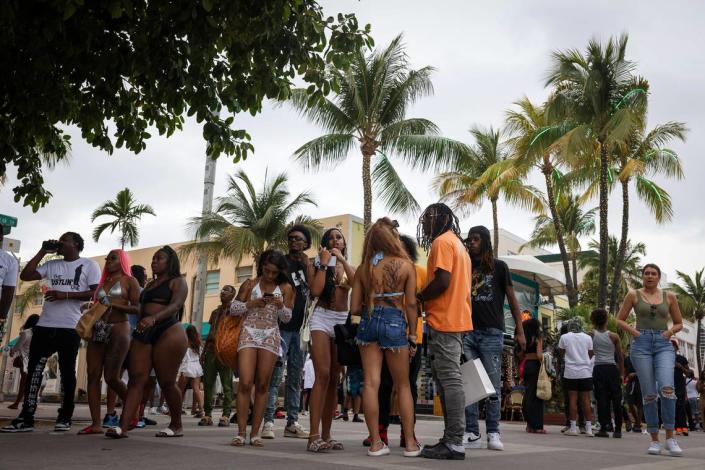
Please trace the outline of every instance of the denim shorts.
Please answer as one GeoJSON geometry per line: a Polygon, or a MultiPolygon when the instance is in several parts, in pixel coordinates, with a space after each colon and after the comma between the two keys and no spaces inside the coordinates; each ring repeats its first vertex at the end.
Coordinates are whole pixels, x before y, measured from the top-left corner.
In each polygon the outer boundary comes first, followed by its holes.
{"type": "Polygon", "coordinates": [[[375,306],[370,316],[366,311],[362,313],[361,318],[356,337],[356,341],[358,345],[363,345],[371,343],[377,343],[381,349],[397,349],[409,346],[407,335],[407,322],[401,310],[391,307],[375,306]]]}

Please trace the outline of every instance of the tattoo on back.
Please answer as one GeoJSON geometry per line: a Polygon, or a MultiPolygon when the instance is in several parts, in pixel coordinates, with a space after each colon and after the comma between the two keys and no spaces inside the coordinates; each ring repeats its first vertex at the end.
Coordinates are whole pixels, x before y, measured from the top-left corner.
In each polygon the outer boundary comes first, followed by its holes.
{"type": "MultiPolygon", "coordinates": [[[[382,280],[384,292],[397,292],[400,278],[400,272],[402,268],[402,261],[398,259],[394,259],[384,264],[382,271],[382,280]]],[[[394,298],[385,298],[384,302],[394,307],[394,298]]]]}

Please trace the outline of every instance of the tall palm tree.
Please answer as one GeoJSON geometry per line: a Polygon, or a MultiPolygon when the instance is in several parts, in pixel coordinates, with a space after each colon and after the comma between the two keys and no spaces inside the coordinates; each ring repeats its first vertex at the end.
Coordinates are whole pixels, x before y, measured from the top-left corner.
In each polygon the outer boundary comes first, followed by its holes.
{"type": "Polygon", "coordinates": [[[470,131],[474,139],[474,144],[469,147],[469,151],[458,157],[451,169],[438,175],[433,181],[432,186],[438,193],[442,200],[449,202],[453,208],[464,214],[482,205],[485,199],[490,201],[492,209],[494,233],[493,248],[495,258],[498,253],[498,201],[501,197],[509,204],[516,205],[539,213],[543,208],[540,190],[526,184],[518,177],[505,171],[512,163],[506,143],[502,139],[501,132],[490,127],[486,129],[474,126],[470,131]]]}
{"type": "Polygon", "coordinates": [[[599,283],[597,299],[597,307],[604,308],[607,302],[608,268],[608,198],[609,192],[608,169],[610,165],[610,156],[616,146],[621,145],[641,122],[646,99],[646,91],[638,87],[639,79],[634,76],[635,64],[626,59],[626,48],[629,37],[625,34],[616,39],[611,37],[604,46],[596,40],[590,41],[584,54],[576,50],[558,51],[553,53],[553,63],[546,83],[555,87],[554,96],[547,111],[552,119],[563,120],[573,126],[561,139],[561,146],[567,157],[572,157],[574,166],[594,165],[599,175],[599,283]]]}
{"type": "Polygon", "coordinates": [[[697,361],[698,371],[703,371],[703,347],[702,340],[703,330],[702,321],[705,316],[705,278],[704,274],[705,268],[697,271],[692,276],[676,270],[678,277],[683,285],[675,283],[670,286],[672,290],[678,298],[683,314],[697,321],[697,337],[696,341],[697,361]]]}
{"type": "Polygon", "coordinates": [[[568,129],[568,124],[562,121],[551,122],[546,111],[546,105],[541,106],[533,104],[526,96],[515,103],[516,109],[511,109],[506,112],[506,127],[511,136],[509,143],[512,147],[516,164],[507,171],[517,174],[526,174],[535,168],[539,170],[544,177],[546,189],[546,204],[549,210],[550,216],[549,220],[553,223],[553,240],[558,246],[563,265],[566,282],[566,290],[570,306],[574,307],[578,301],[577,289],[578,285],[577,279],[570,269],[570,258],[566,245],[563,228],[560,223],[561,219],[557,205],[559,198],[558,186],[562,186],[560,167],[566,164],[561,158],[562,153],[554,150],[554,144],[568,129]]]}
{"type": "Polygon", "coordinates": [[[610,294],[610,312],[616,313],[618,300],[617,280],[620,274],[626,250],[629,226],[629,192],[630,182],[634,180],[637,197],[646,203],[658,223],[663,223],[671,220],[672,216],[671,198],[666,191],[649,178],[652,175],[662,175],[682,179],[684,175],[680,160],[676,152],[666,147],[669,142],[676,139],[684,141],[687,130],[684,124],[679,122],[667,122],[646,132],[644,126],[637,127],[627,141],[627,145],[618,147],[616,153],[617,167],[616,172],[619,176],[622,195],[622,222],[620,242],[612,278],[612,288],[610,294]]]}
{"type": "MultiPolygon", "coordinates": [[[[645,244],[640,242],[634,244],[628,239],[623,265],[618,282],[618,295],[624,297],[630,288],[637,288],[641,287],[641,263],[642,257],[646,255],[646,248],[645,244]]],[[[578,259],[578,268],[587,270],[583,279],[583,284],[594,286],[599,292],[600,266],[600,256],[598,252],[600,246],[599,242],[595,240],[591,240],[588,246],[591,251],[581,254],[578,259]]],[[[608,269],[613,269],[617,256],[619,242],[616,237],[610,236],[608,244],[608,269]]],[[[596,298],[581,298],[582,303],[596,304],[596,298]]],[[[595,292],[595,297],[597,297],[597,292],[595,292]]]]}
{"type": "Polygon", "coordinates": [[[340,88],[334,98],[311,102],[305,90],[295,90],[290,97],[290,104],[304,116],[324,129],[327,133],[306,143],[295,151],[294,158],[307,169],[316,170],[323,166],[333,167],[344,161],[355,146],[359,146],[362,159],[362,178],[364,198],[364,225],[366,230],[371,223],[373,185],[389,211],[407,214],[418,212],[419,205],[413,195],[402,182],[389,157],[395,154],[414,168],[427,169],[442,166],[459,153],[466,151],[466,146],[461,143],[441,136],[438,127],[428,119],[406,117],[407,108],[419,99],[432,94],[433,88],[430,77],[434,70],[430,65],[417,70],[410,69],[402,41],[402,35],[398,35],[387,48],[366,55],[364,50],[358,51],[348,70],[331,69],[340,88]]]}
{"type": "Polygon", "coordinates": [[[581,249],[580,238],[590,235],[595,232],[595,213],[599,210],[595,207],[585,212],[581,207],[578,195],[563,195],[559,194],[557,203],[558,225],[552,218],[545,214],[540,214],[534,218],[535,226],[529,241],[520,247],[520,252],[524,247],[539,248],[554,245],[557,239],[555,229],[556,225],[560,226],[565,236],[565,241],[572,268],[572,278],[577,286],[577,258],[581,249]]]}
{"type": "Polygon", "coordinates": [[[103,223],[94,228],[93,239],[97,242],[105,230],[110,229],[111,234],[118,230],[120,234],[120,242],[123,249],[127,243],[132,247],[136,246],[139,241],[139,231],[138,224],[142,216],[148,214],[156,217],[156,215],[152,207],[145,204],[138,204],[129,188],[125,188],[117,193],[115,200],[105,202],[92,212],[91,221],[93,222],[98,218],[104,216],[112,217],[113,221],[103,223]]]}
{"type": "Polygon", "coordinates": [[[180,247],[180,254],[187,258],[193,254],[205,254],[209,261],[217,262],[220,257],[232,259],[239,265],[243,257],[250,255],[256,260],[263,251],[269,248],[286,248],[285,234],[288,227],[294,223],[299,223],[308,227],[315,238],[320,239],[321,224],[317,220],[305,215],[300,215],[292,219],[293,215],[305,205],[317,205],[309,192],[303,192],[292,198],[287,186],[288,178],[284,172],[270,180],[266,173],[263,186],[258,192],[249,177],[242,169],[229,178],[227,196],[216,199],[216,209],[209,214],[192,218],[190,224],[195,232],[195,241],[180,247]],[[208,241],[197,241],[204,236],[208,241]]]}

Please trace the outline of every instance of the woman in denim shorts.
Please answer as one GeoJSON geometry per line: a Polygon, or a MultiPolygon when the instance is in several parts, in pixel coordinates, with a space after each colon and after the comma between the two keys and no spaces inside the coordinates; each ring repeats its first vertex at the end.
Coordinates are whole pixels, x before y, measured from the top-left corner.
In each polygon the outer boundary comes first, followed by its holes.
{"type": "Polygon", "coordinates": [[[365,408],[365,419],[371,438],[371,445],[368,451],[368,456],[382,456],[390,453],[389,448],[379,437],[379,407],[378,396],[383,358],[387,363],[398,393],[405,443],[404,457],[417,457],[420,453],[420,447],[415,438],[413,401],[409,381],[409,358],[416,353],[416,324],[417,320],[416,293],[416,275],[414,266],[400,242],[395,223],[386,217],[378,220],[369,230],[365,238],[362,260],[354,278],[351,305],[351,314],[361,316],[356,339],[360,349],[364,373],[363,401],[365,408]]]}
{"type": "Polygon", "coordinates": [[[660,396],[661,415],[666,433],[665,449],[672,456],[682,456],[682,451],[674,437],[676,395],[674,385],[675,352],[670,342],[671,338],[682,329],[682,317],[676,296],[659,288],[661,273],[660,268],[653,264],[646,264],[642,269],[643,288],[629,291],[617,316],[618,327],[632,335],[630,358],[635,369],[640,383],[648,432],[651,436],[651,444],[648,450],[649,454],[657,455],[661,453],[661,445],[659,441],[659,419],[657,400],[660,396]],[[633,308],[636,315],[636,326],[629,325],[625,320],[633,308]],[[668,327],[668,320],[672,320],[672,327],[668,327]]]}

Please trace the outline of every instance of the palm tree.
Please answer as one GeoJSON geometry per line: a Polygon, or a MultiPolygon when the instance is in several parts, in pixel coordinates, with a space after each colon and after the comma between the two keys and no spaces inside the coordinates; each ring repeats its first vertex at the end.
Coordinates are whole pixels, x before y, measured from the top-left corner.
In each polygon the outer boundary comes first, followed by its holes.
{"type": "Polygon", "coordinates": [[[180,254],[186,258],[196,253],[206,255],[209,261],[217,262],[220,257],[234,259],[238,266],[245,255],[250,255],[256,260],[263,251],[269,248],[285,249],[286,245],[285,233],[289,226],[295,223],[303,224],[309,228],[316,241],[320,239],[321,224],[317,220],[305,215],[300,215],[291,220],[294,213],[306,205],[317,205],[309,192],[303,192],[291,199],[291,195],[287,187],[288,176],[283,172],[270,181],[266,173],[262,189],[258,193],[249,177],[242,169],[229,178],[227,196],[216,199],[216,209],[209,214],[192,218],[190,225],[195,231],[195,240],[205,237],[207,241],[195,241],[180,247],[180,254]]]}
{"type": "Polygon", "coordinates": [[[558,51],[553,53],[553,64],[546,83],[555,86],[554,96],[547,111],[551,118],[569,123],[573,127],[559,140],[566,157],[573,159],[573,166],[591,166],[598,171],[599,207],[599,280],[597,306],[604,309],[607,301],[608,269],[608,208],[610,156],[616,146],[622,144],[640,123],[644,116],[643,110],[647,92],[638,86],[640,81],[633,74],[635,64],[625,59],[628,36],[624,34],[617,39],[611,38],[604,46],[595,40],[590,40],[584,55],[576,50],[558,51]]]}
{"type": "Polygon", "coordinates": [[[555,228],[558,224],[565,235],[565,241],[572,268],[572,278],[577,286],[577,261],[578,255],[581,250],[580,238],[590,235],[595,232],[595,215],[597,207],[584,212],[581,206],[577,195],[563,195],[559,194],[556,208],[559,220],[557,224],[549,215],[541,214],[535,217],[535,226],[530,241],[520,247],[520,252],[524,247],[539,248],[554,245],[557,239],[555,228]]]}
{"type": "Polygon", "coordinates": [[[458,157],[453,168],[438,175],[433,181],[432,185],[443,201],[449,202],[454,209],[466,214],[471,210],[481,206],[485,199],[491,201],[494,232],[493,248],[495,258],[498,252],[498,201],[501,196],[508,204],[517,205],[537,212],[543,210],[540,191],[532,186],[524,184],[519,178],[506,176],[505,168],[511,165],[507,145],[502,139],[501,132],[492,128],[484,129],[476,126],[469,130],[475,140],[468,152],[458,157]]]}
{"type": "MultiPolygon", "coordinates": [[[[623,298],[630,288],[637,288],[641,287],[641,257],[646,255],[646,248],[645,244],[640,242],[635,244],[628,240],[623,264],[618,283],[618,295],[623,298]]],[[[594,286],[599,292],[600,264],[600,256],[598,252],[600,246],[599,242],[595,240],[591,240],[588,246],[591,250],[581,254],[578,259],[578,268],[587,270],[583,280],[583,288],[585,285],[594,286]]],[[[608,244],[608,269],[613,269],[617,256],[619,242],[614,236],[610,236],[608,244]]],[[[591,298],[581,298],[582,303],[596,304],[595,299],[591,298]]],[[[593,292],[588,292],[589,296],[592,296],[593,292]]],[[[581,289],[584,293],[586,289],[581,289]]]]}
{"type": "Polygon", "coordinates": [[[294,158],[307,169],[316,170],[323,166],[334,167],[345,160],[355,145],[359,145],[362,158],[362,178],[364,198],[364,226],[366,231],[371,223],[373,185],[389,211],[407,214],[418,212],[419,204],[398,175],[389,156],[396,155],[413,167],[425,170],[445,164],[458,154],[466,151],[466,146],[459,142],[442,137],[437,126],[429,120],[421,118],[406,118],[407,108],[420,98],[432,94],[433,88],[430,76],[434,70],[430,65],[417,70],[410,69],[401,34],[385,49],[366,55],[364,50],[358,51],[348,70],[331,69],[332,73],[339,85],[335,98],[311,102],[305,90],[295,90],[290,97],[291,105],[311,121],[323,128],[327,133],[306,143],[295,151],[294,158]]]}
{"type": "Polygon", "coordinates": [[[626,242],[628,238],[629,220],[629,183],[634,180],[637,197],[646,203],[658,223],[670,221],[672,217],[671,199],[668,193],[648,177],[652,175],[662,175],[683,179],[683,170],[677,153],[665,146],[672,140],[677,139],[684,141],[687,130],[684,124],[679,122],[667,122],[646,132],[644,126],[640,126],[632,133],[625,146],[619,146],[616,153],[618,164],[616,172],[619,176],[622,193],[622,222],[620,243],[614,268],[612,286],[610,294],[610,312],[616,313],[618,300],[617,280],[619,277],[626,250],[626,242]]]}
{"type": "Polygon", "coordinates": [[[143,215],[148,214],[156,217],[156,215],[152,207],[145,204],[138,204],[129,188],[125,188],[117,193],[115,200],[107,201],[92,212],[91,221],[93,222],[99,217],[104,216],[113,217],[113,221],[100,224],[94,230],[93,235],[93,239],[97,242],[104,231],[110,229],[111,235],[117,229],[120,233],[120,240],[122,250],[127,243],[132,247],[136,246],[139,241],[139,234],[138,223],[143,215]]]}
{"type": "Polygon", "coordinates": [[[678,298],[682,310],[685,315],[697,321],[697,337],[696,341],[697,361],[698,371],[703,371],[703,347],[702,340],[703,330],[702,321],[705,314],[705,278],[703,275],[705,268],[697,271],[692,276],[676,270],[679,279],[684,286],[675,283],[670,286],[672,290],[678,298]]]}
{"type": "Polygon", "coordinates": [[[514,103],[519,109],[511,109],[506,112],[506,128],[512,137],[508,140],[514,151],[515,166],[507,171],[517,174],[526,174],[534,168],[538,169],[544,177],[546,189],[546,204],[549,210],[550,216],[549,220],[553,223],[553,240],[558,246],[563,264],[568,300],[571,307],[576,306],[578,301],[577,288],[578,281],[575,274],[571,274],[569,257],[564,235],[564,230],[560,223],[561,219],[557,205],[559,194],[557,186],[562,186],[560,167],[566,164],[561,158],[562,153],[556,151],[553,147],[555,143],[567,130],[567,124],[561,121],[555,122],[549,121],[546,111],[546,105],[540,106],[534,104],[526,97],[514,103]]]}

